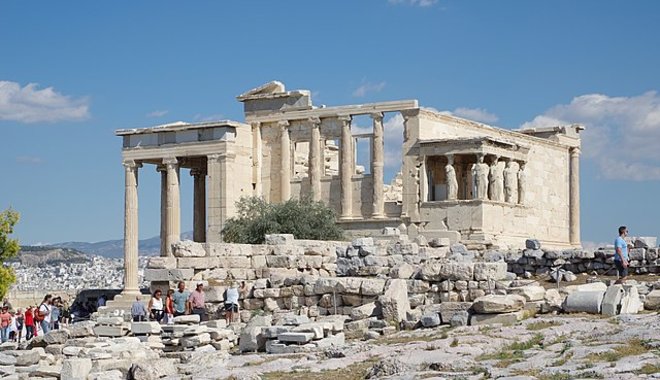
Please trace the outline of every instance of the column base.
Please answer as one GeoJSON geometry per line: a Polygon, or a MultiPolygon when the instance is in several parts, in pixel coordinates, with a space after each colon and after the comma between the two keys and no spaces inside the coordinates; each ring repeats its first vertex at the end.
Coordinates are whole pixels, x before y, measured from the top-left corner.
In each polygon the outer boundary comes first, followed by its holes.
{"type": "Polygon", "coordinates": [[[353,216],[340,216],[339,219],[341,221],[347,221],[357,219],[353,216]]]}
{"type": "Polygon", "coordinates": [[[374,214],[370,217],[373,219],[384,219],[387,217],[383,214],[374,214]]]}
{"type": "Polygon", "coordinates": [[[120,294],[122,296],[122,300],[123,299],[130,297],[135,297],[142,294],[138,288],[132,289],[125,288],[120,294]]]}

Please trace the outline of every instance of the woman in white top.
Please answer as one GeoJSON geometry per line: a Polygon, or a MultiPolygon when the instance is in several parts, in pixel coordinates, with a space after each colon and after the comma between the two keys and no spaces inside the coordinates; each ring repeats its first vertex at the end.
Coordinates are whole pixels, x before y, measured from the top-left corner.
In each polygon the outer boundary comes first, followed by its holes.
{"type": "Polygon", "coordinates": [[[156,289],[152,297],[149,302],[148,306],[148,310],[150,311],[152,320],[156,320],[160,323],[164,315],[164,308],[162,296],[162,293],[160,289],[156,289]]]}

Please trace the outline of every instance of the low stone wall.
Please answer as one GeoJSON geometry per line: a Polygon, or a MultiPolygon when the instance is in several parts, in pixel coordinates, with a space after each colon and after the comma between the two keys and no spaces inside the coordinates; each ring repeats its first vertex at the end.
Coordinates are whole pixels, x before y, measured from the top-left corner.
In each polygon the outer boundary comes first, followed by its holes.
{"type": "Polygon", "coordinates": [[[175,288],[178,281],[185,281],[192,290],[198,281],[205,284],[207,309],[211,315],[217,316],[224,301],[224,292],[232,281],[246,282],[240,297],[241,319],[247,322],[258,310],[273,313],[292,311],[312,318],[334,314],[352,315],[355,308],[376,303],[393,280],[403,281],[411,308],[443,302],[468,302],[486,294],[503,291],[504,285],[498,285],[498,281],[511,280],[505,261],[493,262],[476,261],[474,254],[461,245],[450,246],[448,240],[435,240],[432,247],[422,241],[410,241],[406,235],[396,236],[391,240],[377,241],[371,238],[360,238],[350,242],[329,242],[296,240],[287,235],[269,236],[265,245],[221,244],[204,244],[187,241],[179,243],[174,247],[174,257],[152,257],[145,272],[145,279],[152,281],[152,288],[175,288]]]}
{"type": "MultiPolygon", "coordinates": [[[[508,270],[518,275],[531,274],[537,275],[550,273],[552,269],[559,267],[564,270],[574,273],[585,273],[602,275],[607,274],[616,276],[616,269],[614,263],[615,251],[613,247],[604,247],[594,251],[582,250],[563,250],[527,249],[520,251],[503,254],[508,264],[508,270]]],[[[629,267],[632,274],[660,273],[660,259],[657,247],[651,247],[640,241],[636,241],[635,247],[629,250],[630,261],[629,267]]]]}

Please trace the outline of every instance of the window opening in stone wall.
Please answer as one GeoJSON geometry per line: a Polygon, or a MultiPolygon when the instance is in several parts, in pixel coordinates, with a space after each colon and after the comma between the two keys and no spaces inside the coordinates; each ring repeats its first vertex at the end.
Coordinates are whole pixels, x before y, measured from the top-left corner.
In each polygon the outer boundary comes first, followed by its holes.
{"type": "Polygon", "coordinates": [[[326,140],[324,146],[323,152],[324,170],[324,176],[339,176],[339,139],[335,139],[333,140],[326,140]]]}
{"type": "Polygon", "coordinates": [[[372,154],[371,139],[370,135],[366,137],[362,137],[358,136],[354,138],[355,144],[355,174],[361,175],[363,174],[370,175],[371,173],[372,154]]]}
{"type": "Polygon", "coordinates": [[[293,175],[293,179],[306,178],[309,176],[309,142],[305,141],[303,142],[298,142],[294,143],[294,150],[293,175]]]}

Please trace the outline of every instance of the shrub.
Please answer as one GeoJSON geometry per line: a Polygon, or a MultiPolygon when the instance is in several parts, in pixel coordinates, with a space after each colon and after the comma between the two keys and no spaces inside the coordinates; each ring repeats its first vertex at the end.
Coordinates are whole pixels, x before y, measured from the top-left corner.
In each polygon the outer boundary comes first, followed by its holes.
{"type": "Polygon", "coordinates": [[[232,243],[259,244],[264,243],[266,234],[293,234],[296,239],[328,240],[342,240],[343,232],[335,223],[336,218],[334,211],[321,202],[314,202],[307,198],[301,200],[293,199],[283,203],[273,204],[268,203],[261,197],[243,197],[236,204],[237,216],[227,220],[222,232],[224,237],[224,241],[232,243]]]}

